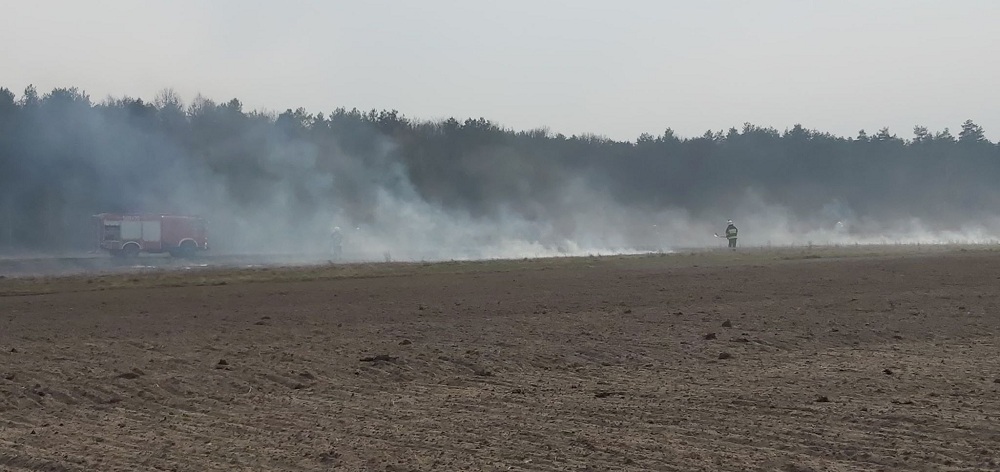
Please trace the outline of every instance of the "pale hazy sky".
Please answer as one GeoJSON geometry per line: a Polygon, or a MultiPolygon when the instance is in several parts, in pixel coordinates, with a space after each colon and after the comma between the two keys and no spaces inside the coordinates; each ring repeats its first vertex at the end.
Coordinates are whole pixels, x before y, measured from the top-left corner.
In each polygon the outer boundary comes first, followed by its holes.
{"type": "Polygon", "coordinates": [[[109,95],[152,99],[158,90],[172,86],[188,102],[198,93],[218,101],[239,98],[247,108],[280,111],[301,106],[312,112],[328,112],[337,107],[389,108],[418,119],[485,117],[509,128],[527,129],[545,126],[568,135],[589,132],[632,141],[643,131],[658,135],[669,126],[685,137],[750,123],[784,129],[796,124],[851,137],[864,127],[871,135],[883,126],[908,139],[917,123],[936,131],[949,127],[955,135],[961,123],[970,118],[985,128],[990,140],[1000,139],[1000,1],[842,0],[692,0],[684,1],[508,0],[496,2],[465,0],[245,1],[229,0],[0,0],[0,85],[20,94],[29,83],[44,93],[55,87],[79,86],[97,102],[109,95]]]}

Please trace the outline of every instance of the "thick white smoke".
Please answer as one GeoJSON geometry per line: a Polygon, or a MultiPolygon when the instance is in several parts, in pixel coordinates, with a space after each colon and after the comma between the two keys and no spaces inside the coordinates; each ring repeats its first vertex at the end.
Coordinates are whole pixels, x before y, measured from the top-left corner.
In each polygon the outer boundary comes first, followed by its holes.
{"type": "Polygon", "coordinates": [[[740,229],[741,247],[873,244],[973,244],[996,243],[1000,219],[971,223],[957,230],[938,230],[909,217],[883,222],[858,217],[850,207],[838,199],[828,202],[811,218],[793,218],[790,209],[765,200],[760,193],[748,188],[728,211],[711,218],[695,218],[682,208],[652,211],[624,206],[585,177],[568,178],[557,190],[558,197],[545,205],[544,219],[528,219],[520,213],[504,207],[487,217],[430,203],[420,196],[408,176],[408,170],[390,155],[396,147],[390,138],[382,138],[376,165],[363,165],[367,161],[349,156],[334,156],[339,182],[350,182],[371,206],[365,221],[359,221],[327,197],[338,183],[318,168],[323,160],[311,143],[271,140],[264,165],[272,177],[266,191],[249,206],[233,198],[234,189],[228,188],[224,176],[206,171],[176,170],[188,184],[170,197],[175,206],[193,209],[211,218],[213,254],[287,255],[295,260],[321,262],[331,259],[331,230],[339,226],[343,235],[343,261],[428,261],[642,253],[725,246],[725,241],[713,235],[723,233],[726,220],[732,218],[740,229]],[[318,202],[303,212],[302,200],[318,202]],[[186,195],[200,195],[192,202],[186,195]]]}

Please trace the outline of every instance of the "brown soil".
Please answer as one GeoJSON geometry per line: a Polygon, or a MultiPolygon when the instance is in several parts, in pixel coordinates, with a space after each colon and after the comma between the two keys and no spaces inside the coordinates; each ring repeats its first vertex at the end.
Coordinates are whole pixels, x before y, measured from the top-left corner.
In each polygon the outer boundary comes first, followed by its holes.
{"type": "Polygon", "coordinates": [[[1000,470],[1000,341],[1000,252],[957,251],[874,256],[781,257],[746,253],[454,264],[402,265],[19,280],[0,279],[0,467],[12,471],[407,470],[1000,470]]]}

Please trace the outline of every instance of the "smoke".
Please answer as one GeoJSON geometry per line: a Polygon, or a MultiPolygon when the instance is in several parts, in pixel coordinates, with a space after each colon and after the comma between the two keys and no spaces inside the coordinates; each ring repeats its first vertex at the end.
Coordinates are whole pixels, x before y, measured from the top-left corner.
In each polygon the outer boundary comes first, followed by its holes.
{"type": "Polygon", "coordinates": [[[764,247],[777,246],[925,244],[997,244],[1000,240],[1000,217],[967,222],[955,228],[942,229],[919,218],[904,215],[894,218],[859,217],[851,207],[839,199],[833,199],[821,206],[814,216],[795,218],[792,210],[781,205],[766,202],[757,191],[747,190],[735,212],[745,216],[735,222],[740,228],[740,240],[744,245],[764,247]]]}
{"type": "MultiPolygon", "coordinates": [[[[722,233],[729,218],[739,227],[741,246],[915,243],[993,243],[997,238],[1000,216],[944,227],[904,213],[893,219],[867,215],[839,197],[829,198],[807,214],[774,197],[774,192],[751,185],[729,186],[722,196],[688,186],[686,201],[643,196],[642,188],[629,189],[628,177],[613,177],[586,159],[566,161],[494,136],[498,132],[483,121],[466,122],[466,135],[449,134],[456,124],[415,124],[428,140],[417,154],[406,154],[415,139],[374,124],[394,121],[395,114],[368,121],[343,113],[329,119],[311,117],[300,110],[275,116],[243,112],[237,100],[221,105],[199,97],[185,113],[176,97],[160,96],[155,107],[132,99],[110,100],[96,107],[74,90],[54,92],[36,104],[22,104],[17,113],[19,139],[0,142],[6,179],[0,194],[0,210],[9,249],[17,238],[39,242],[35,247],[50,253],[88,249],[95,238],[88,219],[93,213],[124,211],[196,214],[208,218],[212,255],[285,255],[298,261],[331,260],[331,231],[338,226],[344,235],[342,261],[422,261],[663,252],[725,245],[714,233],[722,233]],[[443,145],[463,140],[475,142],[455,148],[443,145]]],[[[627,143],[588,143],[592,147],[612,154],[627,143]]],[[[642,175],[641,167],[621,175],[642,175]]],[[[706,175],[700,166],[691,175],[706,175]]]]}

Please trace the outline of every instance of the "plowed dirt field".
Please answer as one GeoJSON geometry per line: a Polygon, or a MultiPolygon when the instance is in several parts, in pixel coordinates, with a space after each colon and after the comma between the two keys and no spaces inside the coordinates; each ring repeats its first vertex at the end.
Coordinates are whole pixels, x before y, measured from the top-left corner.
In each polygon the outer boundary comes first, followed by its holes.
{"type": "Polygon", "coordinates": [[[0,471],[433,470],[784,470],[1000,470],[1000,252],[988,248],[904,250],[717,251],[669,255],[428,264],[384,264],[231,271],[200,271],[0,280],[0,471]]]}

